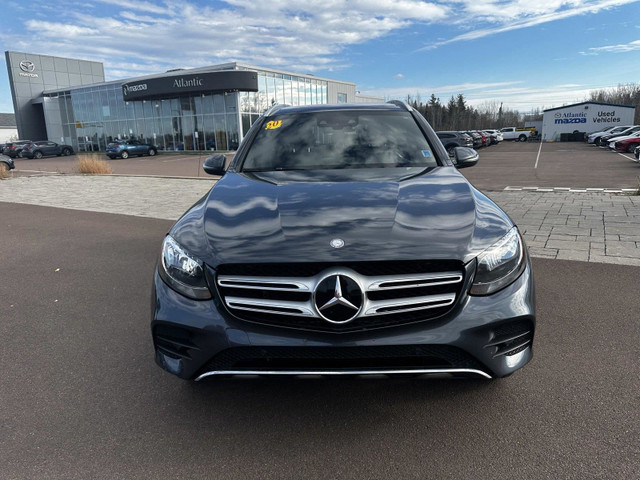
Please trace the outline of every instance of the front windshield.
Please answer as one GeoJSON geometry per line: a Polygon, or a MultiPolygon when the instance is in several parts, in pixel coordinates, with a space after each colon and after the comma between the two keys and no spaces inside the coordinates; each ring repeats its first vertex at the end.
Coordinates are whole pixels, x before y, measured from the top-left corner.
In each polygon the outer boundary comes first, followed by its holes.
{"type": "Polygon", "coordinates": [[[279,115],[269,118],[257,133],[242,166],[243,171],[264,171],[363,168],[433,167],[438,165],[429,143],[409,112],[343,110],[279,115]]]}

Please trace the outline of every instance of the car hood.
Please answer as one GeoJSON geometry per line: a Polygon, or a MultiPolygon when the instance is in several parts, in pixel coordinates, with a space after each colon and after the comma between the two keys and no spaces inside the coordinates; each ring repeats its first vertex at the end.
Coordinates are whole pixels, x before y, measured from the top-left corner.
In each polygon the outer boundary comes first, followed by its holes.
{"type": "Polygon", "coordinates": [[[614,134],[609,133],[611,132],[599,131],[598,132],[594,132],[588,135],[589,138],[595,137],[595,136],[611,134],[612,135],[616,135],[614,134]]]}
{"type": "Polygon", "coordinates": [[[617,142],[633,139],[640,137],[640,132],[635,133],[630,135],[612,136],[611,139],[616,141],[617,142]]]}
{"type": "Polygon", "coordinates": [[[470,185],[454,167],[439,167],[412,178],[388,180],[362,172],[352,175],[342,172],[279,172],[252,175],[229,172],[177,222],[169,233],[192,253],[214,268],[220,264],[258,262],[320,262],[425,259],[455,259],[466,263],[504,235],[513,224],[509,217],[490,200],[470,185]],[[333,249],[329,244],[335,237],[344,240],[344,248],[333,249]]]}

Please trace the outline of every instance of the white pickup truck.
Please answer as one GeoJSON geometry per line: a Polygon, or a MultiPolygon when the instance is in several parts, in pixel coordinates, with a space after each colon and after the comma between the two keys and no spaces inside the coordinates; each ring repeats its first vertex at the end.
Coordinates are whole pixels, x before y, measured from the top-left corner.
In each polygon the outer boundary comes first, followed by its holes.
{"type": "Polygon", "coordinates": [[[534,130],[529,128],[505,127],[500,130],[503,136],[503,140],[515,140],[523,142],[526,142],[531,135],[532,135],[534,130]]]}

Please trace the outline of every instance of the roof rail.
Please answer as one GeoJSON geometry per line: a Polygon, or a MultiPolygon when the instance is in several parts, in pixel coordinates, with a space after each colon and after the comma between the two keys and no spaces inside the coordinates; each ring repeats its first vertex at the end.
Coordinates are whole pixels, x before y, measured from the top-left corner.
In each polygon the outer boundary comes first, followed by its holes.
{"type": "Polygon", "coordinates": [[[286,104],[276,104],[278,105],[274,105],[268,109],[267,109],[263,115],[266,117],[273,115],[278,111],[283,108],[289,107],[292,105],[286,104]]]}
{"type": "Polygon", "coordinates": [[[410,112],[413,111],[413,108],[405,102],[400,100],[390,100],[385,103],[387,103],[392,104],[404,109],[405,110],[410,112]]]}

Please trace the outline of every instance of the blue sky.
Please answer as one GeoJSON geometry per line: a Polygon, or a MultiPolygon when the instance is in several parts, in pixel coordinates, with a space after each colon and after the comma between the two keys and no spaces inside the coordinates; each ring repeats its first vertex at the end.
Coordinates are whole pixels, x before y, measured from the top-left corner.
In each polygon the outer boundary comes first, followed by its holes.
{"type": "MultiPolygon", "coordinates": [[[[524,113],[535,107],[548,108],[584,100],[589,90],[640,81],[640,0],[468,0],[442,1],[401,0],[239,0],[217,1],[189,0],[1,0],[0,43],[2,49],[103,61],[108,81],[172,69],[204,66],[233,60],[355,82],[360,93],[399,99],[418,95],[425,101],[433,92],[445,103],[452,94],[463,93],[471,104],[478,105],[500,102],[524,113]]],[[[2,54],[0,78],[0,112],[13,112],[5,61],[2,54]]]]}

